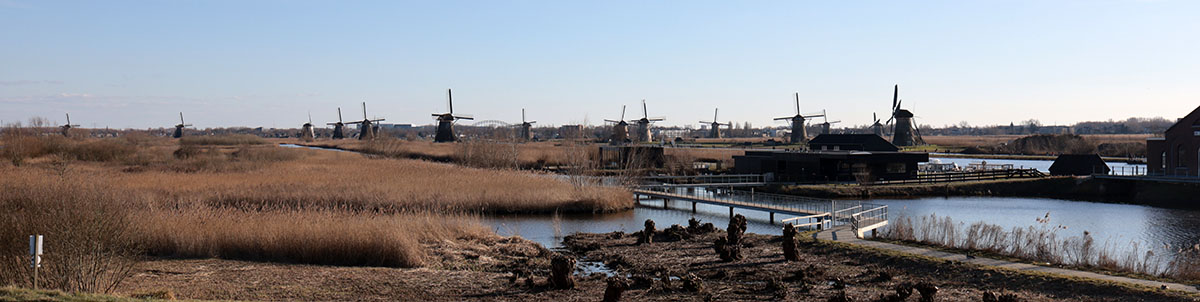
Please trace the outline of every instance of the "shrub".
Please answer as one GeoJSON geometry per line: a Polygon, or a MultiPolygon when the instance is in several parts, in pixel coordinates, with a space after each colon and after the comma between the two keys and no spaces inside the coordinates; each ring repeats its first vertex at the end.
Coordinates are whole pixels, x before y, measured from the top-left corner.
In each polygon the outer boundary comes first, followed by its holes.
{"type": "Polygon", "coordinates": [[[17,183],[5,182],[0,187],[0,210],[6,214],[0,218],[0,284],[29,284],[32,273],[26,248],[28,235],[41,234],[45,236],[45,252],[43,267],[40,272],[41,287],[67,291],[110,292],[123,280],[131,274],[139,248],[129,231],[128,203],[118,198],[117,192],[95,184],[51,181],[44,179],[30,179],[17,183]]]}

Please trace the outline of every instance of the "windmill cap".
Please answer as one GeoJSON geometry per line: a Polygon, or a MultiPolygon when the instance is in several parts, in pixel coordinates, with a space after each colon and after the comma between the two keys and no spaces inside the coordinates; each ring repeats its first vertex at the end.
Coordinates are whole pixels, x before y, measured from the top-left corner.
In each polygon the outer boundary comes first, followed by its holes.
{"type": "Polygon", "coordinates": [[[909,118],[914,117],[913,113],[905,109],[899,109],[901,110],[897,110],[895,116],[899,118],[909,118]]]}

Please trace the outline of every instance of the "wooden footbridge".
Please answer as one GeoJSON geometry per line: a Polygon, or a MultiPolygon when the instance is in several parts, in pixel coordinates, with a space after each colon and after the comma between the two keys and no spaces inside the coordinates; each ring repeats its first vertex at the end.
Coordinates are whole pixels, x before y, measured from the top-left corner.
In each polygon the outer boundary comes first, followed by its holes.
{"type": "Polygon", "coordinates": [[[737,175],[717,177],[656,177],[643,179],[643,185],[632,190],[636,200],[651,199],[663,200],[663,208],[668,207],[671,202],[691,202],[692,211],[696,212],[698,204],[727,207],[731,218],[736,210],[747,210],[767,212],[771,223],[790,223],[797,227],[824,229],[840,226],[848,227],[861,238],[871,231],[887,225],[887,206],[851,201],[843,201],[787,195],[755,192],[753,188],[748,191],[733,189],[736,187],[753,187],[756,182],[761,183],[762,179],[737,175]],[[775,219],[777,214],[791,217],[780,220],[775,219]]]}

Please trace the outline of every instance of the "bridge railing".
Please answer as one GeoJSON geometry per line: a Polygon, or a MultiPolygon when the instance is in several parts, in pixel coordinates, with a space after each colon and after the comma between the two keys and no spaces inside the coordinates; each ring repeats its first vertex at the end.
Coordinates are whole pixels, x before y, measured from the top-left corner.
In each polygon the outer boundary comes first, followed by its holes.
{"type": "Polygon", "coordinates": [[[643,184],[716,184],[739,183],[763,183],[765,180],[763,174],[729,174],[725,175],[700,175],[678,176],[651,176],[641,177],[640,179],[643,184]]]}
{"type": "Polygon", "coordinates": [[[1047,176],[1043,173],[1035,169],[999,169],[997,170],[988,170],[964,172],[936,172],[918,173],[916,178],[912,179],[890,180],[878,180],[861,182],[865,185],[913,184],[926,183],[937,183],[967,181],[1021,178],[1038,178],[1047,176]]]}
{"type": "Polygon", "coordinates": [[[832,225],[831,213],[826,212],[813,215],[789,218],[781,220],[782,223],[789,223],[793,225],[793,227],[812,227],[814,226],[818,229],[823,229],[831,227],[832,225]]]}
{"type": "Polygon", "coordinates": [[[797,212],[816,213],[830,212],[833,205],[832,200],[811,198],[778,194],[758,193],[751,191],[704,189],[694,189],[692,195],[714,199],[737,202],[741,202],[790,209],[797,212]]]}
{"type": "Polygon", "coordinates": [[[888,207],[885,205],[868,205],[868,209],[852,214],[850,219],[852,231],[857,233],[862,226],[869,225],[888,220],[888,207]]]}

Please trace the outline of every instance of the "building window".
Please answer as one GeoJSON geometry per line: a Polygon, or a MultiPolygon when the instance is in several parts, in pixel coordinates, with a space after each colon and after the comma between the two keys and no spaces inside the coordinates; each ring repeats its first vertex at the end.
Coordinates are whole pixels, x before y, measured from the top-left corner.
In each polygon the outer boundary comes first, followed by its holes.
{"type": "Polygon", "coordinates": [[[1161,166],[1163,171],[1165,171],[1168,167],[1168,156],[1166,151],[1164,151],[1163,153],[1162,151],[1161,162],[1161,166]]]}
{"type": "Polygon", "coordinates": [[[906,164],[904,163],[890,163],[888,164],[887,165],[887,173],[891,174],[898,173],[907,173],[906,170],[906,164]]]}
{"type": "Polygon", "coordinates": [[[1176,166],[1179,167],[1184,167],[1185,165],[1184,160],[1185,162],[1185,150],[1183,145],[1179,145],[1177,149],[1177,159],[1176,166]]]}

